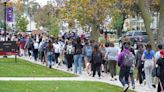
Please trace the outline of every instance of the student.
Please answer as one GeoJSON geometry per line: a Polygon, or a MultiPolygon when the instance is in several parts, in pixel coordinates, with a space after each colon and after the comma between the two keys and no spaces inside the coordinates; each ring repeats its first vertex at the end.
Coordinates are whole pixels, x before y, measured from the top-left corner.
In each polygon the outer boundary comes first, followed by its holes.
{"type": "Polygon", "coordinates": [[[96,45],[95,44],[92,56],[92,60],[91,60],[93,68],[93,76],[94,78],[97,70],[99,78],[101,78],[101,71],[100,67],[101,69],[101,65],[103,58],[101,51],[100,53],[99,47],[100,46],[96,45]]]}
{"type": "Polygon", "coordinates": [[[66,44],[65,51],[65,56],[67,60],[67,71],[71,70],[72,72],[72,66],[73,60],[74,48],[71,41],[68,41],[68,44],[66,44]]]}
{"type": "Polygon", "coordinates": [[[127,91],[129,87],[129,83],[128,78],[129,80],[130,70],[131,68],[134,64],[135,57],[134,56],[130,50],[130,43],[128,42],[124,44],[124,48],[120,55],[118,57],[118,64],[120,67],[119,79],[122,84],[124,88],[124,92],[126,92],[127,91]]]}
{"type": "MultiPolygon", "coordinates": [[[[156,52],[154,56],[154,64],[156,64],[156,63],[160,57],[160,51],[162,50],[163,46],[162,45],[158,45],[157,51],[156,52]]],[[[155,89],[156,87],[157,81],[157,77],[153,77],[153,85],[152,85],[155,89]]]]}
{"type": "Polygon", "coordinates": [[[74,72],[75,73],[77,74],[79,70],[79,74],[82,74],[81,70],[82,68],[82,60],[83,56],[82,53],[83,45],[81,44],[81,40],[82,39],[78,38],[77,37],[76,42],[74,46],[75,50],[74,59],[74,65],[75,65],[74,69],[75,67],[74,72]]]}
{"type": "Polygon", "coordinates": [[[46,48],[47,48],[47,51],[48,63],[49,68],[52,68],[52,58],[54,49],[51,41],[49,40],[48,44],[46,48]]]}
{"type": "Polygon", "coordinates": [[[34,47],[33,52],[34,56],[34,60],[37,61],[38,56],[38,52],[39,44],[37,41],[34,41],[34,47]]]}
{"type": "Polygon", "coordinates": [[[147,90],[150,90],[151,92],[152,88],[152,73],[154,66],[154,60],[153,62],[155,51],[153,50],[152,49],[150,44],[147,44],[146,46],[146,50],[144,52],[142,56],[142,60],[146,62],[144,64],[145,75],[147,87],[147,90]]]}
{"type": "Polygon", "coordinates": [[[86,71],[90,76],[91,70],[90,62],[92,57],[93,49],[90,43],[88,41],[85,43],[84,50],[84,55],[85,65],[86,71]]]}
{"type": "Polygon", "coordinates": [[[60,48],[61,48],[58,42],[59,41],[55,41],[55,43],[53,45],[55,56],[55,60],[57,65],[59,65],[59,60],[60,52],[60,48]]]}
{"type": "Polygon", "coordinates": [[[158,88],[157,92],[164,92],[163,88],[164,90],[164,50],[160,50],[160,58],[157,60],[156,67],[159,68],[159,73],[161,74],[158,74],[159,81],[158,88]]]}
{"type": "Polygon", "coordinates": [[[136,60],[138,72],[139,83],[142,84],[145,78],[144,67],[144,62],[145,61],[141,60],[144,50],[143,46],[141,43],[138,47],[138,50],[136,54],[136,60]]]}
{"type": "Polygon", "coordinates": [[[119,49],[114,46],[114,43],[110,43],[108,48],[106,49],[106,53],[105,57],[107,58],[109,69],[111,76],[112,79],[110,80],[112,81],[116,80],[115,75],[116,77],[116,66],[118,57],[119,49]]]}

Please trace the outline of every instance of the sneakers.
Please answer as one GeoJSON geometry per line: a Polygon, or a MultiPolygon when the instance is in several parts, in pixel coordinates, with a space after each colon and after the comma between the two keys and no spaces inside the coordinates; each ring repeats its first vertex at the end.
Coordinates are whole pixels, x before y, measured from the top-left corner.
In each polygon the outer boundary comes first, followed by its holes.
{"type": "Polygon", "coordinates": [[[124,87],[124,92],[128,92],[127,91],[129,87],[126,83],[124,87]]]}

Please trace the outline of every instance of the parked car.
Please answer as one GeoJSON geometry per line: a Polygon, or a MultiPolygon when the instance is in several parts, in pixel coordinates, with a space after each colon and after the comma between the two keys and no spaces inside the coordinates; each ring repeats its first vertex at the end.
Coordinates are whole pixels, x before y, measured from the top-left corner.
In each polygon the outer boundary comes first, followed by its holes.
{"type": "Polygon", "coordinates": [[[119,39],[119,43],[121,44],[122,42],[123,44],[125,37],[127,40],[128,38],[131,43],[131,45],[135,47],[136,49],[137,45],[137,44],[141,43],[144,44],[148,42],[149,40],[148,41],[148,36],[146,32],[144,31],[130,31],[126,33],[119,39]]]}

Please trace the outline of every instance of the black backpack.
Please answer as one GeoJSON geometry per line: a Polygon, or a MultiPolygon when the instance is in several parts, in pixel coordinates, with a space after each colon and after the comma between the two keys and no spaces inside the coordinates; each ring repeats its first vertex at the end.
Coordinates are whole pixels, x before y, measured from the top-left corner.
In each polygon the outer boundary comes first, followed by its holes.
{"type": "Polygon", "coordinates": [[[93,53],[92,56],[92,62],[95,64],[99,63],[99,65],[102,61],[102,53],[100,52],[96,52],[98,53],[93,53]]]}

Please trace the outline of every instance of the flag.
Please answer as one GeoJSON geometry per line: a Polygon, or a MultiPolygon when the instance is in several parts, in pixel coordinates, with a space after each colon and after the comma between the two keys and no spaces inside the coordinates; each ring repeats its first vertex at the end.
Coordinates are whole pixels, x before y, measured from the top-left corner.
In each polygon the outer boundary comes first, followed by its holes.
{"type": "Polygon", "coordinates": [[[7,22],[13,22],[13,7],[7,7],[7,11],[6,9],[7,13],[7,22]]]}

